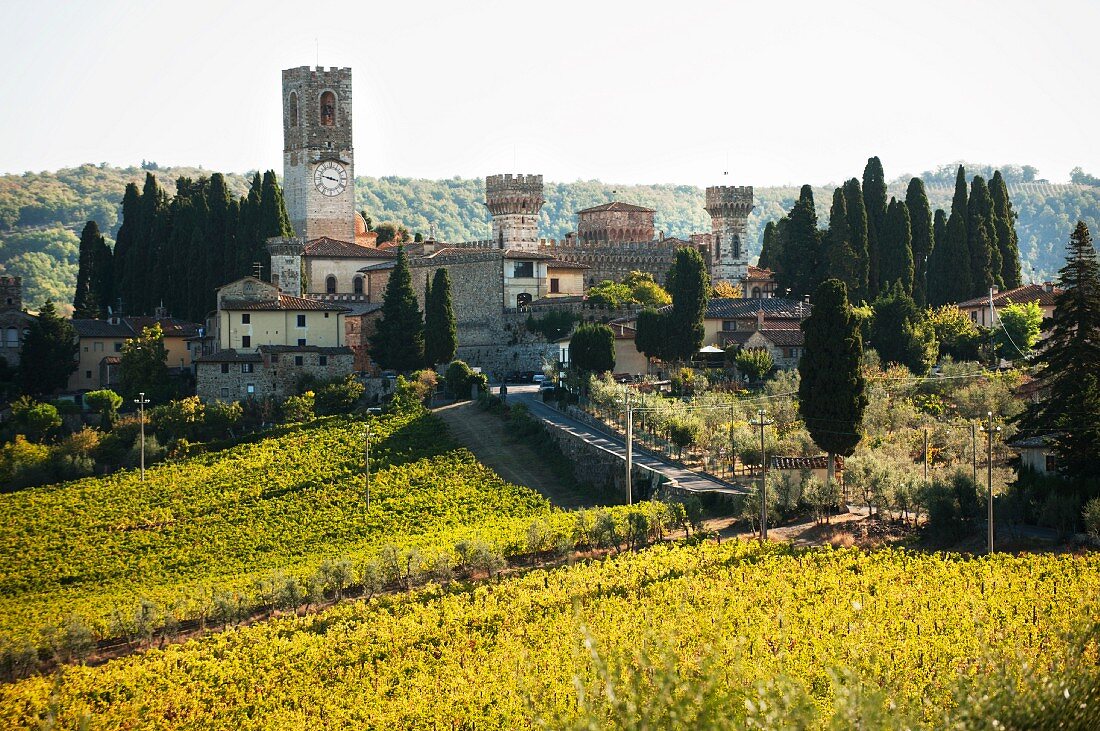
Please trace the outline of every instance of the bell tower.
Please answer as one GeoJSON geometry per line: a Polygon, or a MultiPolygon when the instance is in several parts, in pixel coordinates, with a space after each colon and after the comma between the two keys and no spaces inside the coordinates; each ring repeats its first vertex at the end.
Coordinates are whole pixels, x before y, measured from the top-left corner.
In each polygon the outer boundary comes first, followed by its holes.
{"type": "Polygon", "coordinates": [[[749,186],[713,186],[706,189],[705,198],[705,208],[712,218],[711,273],[713,279],[734,282],[738,282],[747,275],[748,255],[745,239],[747,218],[753,209],[753,188],[749,186]]]}
{"type": "Polygon", "coordinates": [[[297,236],[307,241],[324,236],[342,241],[355,242],[354,159],[352,141],[352,77],[350,68],[302,67],[282,70],[284,141],[284,197],[291,223],[297,236]]]}

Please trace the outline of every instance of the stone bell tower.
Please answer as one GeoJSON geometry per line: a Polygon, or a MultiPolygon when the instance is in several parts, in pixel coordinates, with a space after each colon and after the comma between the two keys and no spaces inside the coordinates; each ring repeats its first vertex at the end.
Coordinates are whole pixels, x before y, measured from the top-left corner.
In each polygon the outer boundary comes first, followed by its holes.
{"type": "Polygon", "coordinates": [[[506,174],[486,177],[486,204],[492,216],[492,239],[497,248],[535,251],[538,247],[538,217],[544,201],[542,175],[516,175],[506,174]]]}
{"type": "Polygon", "coordinates": [[[712,278],[716,281],[738,282],[747,274],[748,264],[747,248],[744,241],[747,219],[753,208],[753,188],[749,186],[713,186],[707,188],[705,194],[705,208],[712,218],[712,278]]]}
{"type": "Polygon", "coordinates": [[[284,138],[284,196],[291,223],[297,236],[309,240],[325,236],[342,241],[355,242],[354,159],[352,141],[352,77],[350,68],[303,67],[282,70],[284,138]]]}

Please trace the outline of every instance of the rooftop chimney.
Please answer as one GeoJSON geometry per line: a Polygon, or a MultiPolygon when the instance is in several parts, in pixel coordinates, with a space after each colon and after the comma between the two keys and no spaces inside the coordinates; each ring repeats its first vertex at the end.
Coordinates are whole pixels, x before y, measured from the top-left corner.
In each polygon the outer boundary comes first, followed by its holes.
{"type": "Polygon", "coordinates": [[[765,315],[764,309],[761,307],[756,314],[756,330],[760,330],[764,329],[764,325],[765,315]]]}

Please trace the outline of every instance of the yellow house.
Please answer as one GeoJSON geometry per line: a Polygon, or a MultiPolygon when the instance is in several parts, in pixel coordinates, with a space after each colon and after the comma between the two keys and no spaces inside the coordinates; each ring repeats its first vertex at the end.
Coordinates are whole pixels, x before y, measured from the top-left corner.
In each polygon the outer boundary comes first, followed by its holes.
{"type": "MultiPolygon", "coordinates": [[[[1055,298],[1063,291],[1049,282],[1042,284],[1031,284],[1000,292],[995,289],[992,297],[994,310],[999,310],[1010,304],[1024,304],[1032,302],[1038,303],[1045,319],[1052,318],[1055,307],[1055,298]]],[[[990,309],[990,299],[988,295],[958,303],[957,307],[969,317],[976,324],[986,328],[998,325],[999,319],[990,309]]]]}
{"type": "Polygon", "coordinates": [[[346,308],[322,301],[282,294],[276,286],[253,277],[247,277],[218,288],[217,341],[219,349],[254,352],[262,345],[340,347],[344,345],[344,316],[346,308]]]}
{"type": "Polygon", "coordinates": [[[585,271],[589,269],[587,265],[553,259],[546,263],[548,283],[545,292],[542,296],[549,298],[554,298],[580,296],[584,294],[584,281],[585,271]]]}
{"type": "Polygon", "coordinates": [[[166,364],[171,371],[182,371],[190,368],[193,360],[189,339],[197,335],[199,328],[197,324],[160,314],[154,316],[111,318],[106,320],[86,319],[74,319],[72,323],[78,337],[78,367],[69,377],[67,391],[85,391],[114,387],[118,381],[121,355],[124,343],[128,340],[140,336],[145,328],[159,324],[164,334],[164,343],[167,353],[166,364]]]}
{"type": "MultiPolygon", "coordinates": [[[[395,260],[397,255],[395,249],[382,249],[357,243],[351,243],[323,237],[306,243],[303,253],[303,266],[305,277],[304,291],[308,295],[324,296],[329,295],[351,295],[351,297],[340,297],[341,301],[369,301],[370,291],[366,275],[360,271],[363,267],[395,260]]],[[[376,295],[375,301],[381,301],[376,295]]]]}

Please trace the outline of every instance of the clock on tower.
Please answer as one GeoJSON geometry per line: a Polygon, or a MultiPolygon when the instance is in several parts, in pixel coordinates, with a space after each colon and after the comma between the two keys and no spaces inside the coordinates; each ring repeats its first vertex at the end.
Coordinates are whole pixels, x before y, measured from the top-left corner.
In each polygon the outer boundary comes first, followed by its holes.
{"type": "Polygon", "coordinates": [[[354,161],[352,141],[352,85],[350,68],[299,67],[282,71],[284,123],[284,196],[291,223],[297,236],[310,240],[323,236],[353,243],[355,234],[354,161]]]}

